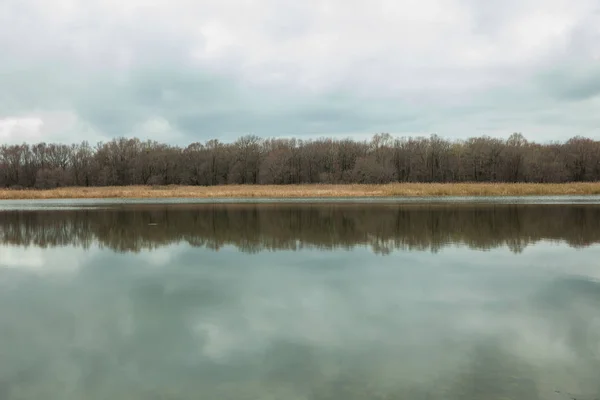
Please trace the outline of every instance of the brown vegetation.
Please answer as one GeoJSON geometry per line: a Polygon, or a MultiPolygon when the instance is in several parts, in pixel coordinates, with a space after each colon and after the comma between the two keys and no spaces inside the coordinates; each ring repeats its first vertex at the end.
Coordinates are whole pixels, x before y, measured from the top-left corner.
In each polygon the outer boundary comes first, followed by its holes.
{"type": "Polygon", "coordinates": [[[228,185],[350,184],[504,182],[539,183],[591,182],[600,181],[600,141],[582,137],[575,137],[563,143],[540,144],[528,141],[520,134],[513,134],[507,141],[486,136],[457,141],[448,141],[437,136],[410,138],[395,138],[388,134],[377,134],[369,141],[323,139],[309,140],[287,139],[263,139],[250,135],[242,137],[232,143],[224,143],[214,140],[182,147],[135,139],[120,138],[93,146],[85,142],[73,145],[44,143],[0,146],[0,187],[46,189],[69,186],[84,187],[146,185],[217,186],[228,185]]]}
{"type": "Polygon", "coordinates": [[[42,190],[32,189],[0,189],[0,199],[54,199],[97,198],[345,198],[378,197],[465,196],[519,196],[542,195],[587,195],[600,194],[600,183],[581,183],[543,184],[513,183],[401,183],[373,185],[364,184],[334,185],[230,185],[205,187],[197,186],[132,186],[110,187],[68,187],[42,190]]]}

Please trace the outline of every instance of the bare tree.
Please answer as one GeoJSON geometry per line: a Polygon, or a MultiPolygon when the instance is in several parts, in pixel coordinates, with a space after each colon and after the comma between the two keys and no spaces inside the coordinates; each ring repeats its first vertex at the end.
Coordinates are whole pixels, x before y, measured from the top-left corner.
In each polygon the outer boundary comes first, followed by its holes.
{"type": "Polygon", "coordinates": [[[600,180],[600,141],[577,136],[563,143],[553,142],[544,144],[528,142],[522,134],[516,132],[506,141],[486,136],[477,137],[462,141],[449,141],[435,135],[429,137],[395,138],[386,133],[378,133],[369,141],[323,138],[311,140],[283,139],[262,139],[253,135],[244,136],[232,143],[223,143],[217,140],[193,143],[184,148],[151,141],[142,142],[138,139],[119,138],[92,146],[86,142],[69,146],[63,144],[43,143],[0,146],[0,185],[4,187],[31,187],[46,188],[70,185],[82,186],[148,184],[167,185],[172,184],[215,185],[231,183],[245,184],[346,183],[429,182],[463,182],[467,181],[488,182],[556,182],[600,180]]]}
{"type": "Polygon", "coordinates": [[[528,142],[521,133],[514,133],[508,138],[506,145],[505,168],[505,176],[507,181],[518,182],[526,180],[525,167],[525,159],[528,142]]]}

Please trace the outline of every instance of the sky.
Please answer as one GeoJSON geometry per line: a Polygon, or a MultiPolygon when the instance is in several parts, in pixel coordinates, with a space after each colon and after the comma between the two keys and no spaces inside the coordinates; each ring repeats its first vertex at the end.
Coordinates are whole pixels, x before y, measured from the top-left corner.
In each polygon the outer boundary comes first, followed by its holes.
{"type": "Polygon", "coordinates": [[[485,135],[505,138],[514,132],[522,132],[528,139],[543,142],[568,139],[576,134],[600,139],[600,0],[302,0],[53,0],[0,0],[0,143],[103,141],[126,135],[180,145],[215,138],[228,142],[248,133],[264,137],[342,137],[367,138],[380,131],[399,136],[425,136],[435,133],[450,140],[485,135]]]}

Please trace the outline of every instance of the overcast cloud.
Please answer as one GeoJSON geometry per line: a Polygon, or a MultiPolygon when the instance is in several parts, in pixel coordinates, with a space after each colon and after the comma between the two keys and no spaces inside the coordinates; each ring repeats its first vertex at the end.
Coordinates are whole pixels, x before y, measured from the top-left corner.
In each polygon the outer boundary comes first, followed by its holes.
{"type": "Polygon", "coordinates": [[[426,135],[434,133],[453,139],[485,134],[506,137],[515,130],[536,141],[561,140],[578,134],[600,139],[600,0],[317,0],[294,1],[255,0],[0,0],[0,142],[105,140],[117,136],[135,136],[182,144],[216,138],[228,141],[249,132],[263,137],[282,136],[312,137],[326,135],[367,137],[379,131],[400,135],[426,135]]]}

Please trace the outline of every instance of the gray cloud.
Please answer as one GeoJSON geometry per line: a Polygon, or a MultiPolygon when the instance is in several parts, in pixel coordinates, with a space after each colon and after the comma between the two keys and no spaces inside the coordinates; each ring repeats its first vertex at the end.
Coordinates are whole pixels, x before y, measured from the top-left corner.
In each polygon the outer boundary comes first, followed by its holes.
{"type": "Polygon", "coordinates": [[[579,101],[588,100],[600,95],[600,62],[599,65],[583,68],[565,68],[548,73],[545,77],[545,86],[556,96],[560,99],[579,101]]]}
{"type": "Polygon", "coordinates": [[[6,0],[0,4],[0,52],[4,55],[0,70],[0,140],[80,140],[82,136],[95,139],[132,134],[185,142],[216,137],[229,140],[247,132],[263,136],[365,135],[381,131],[402,134],[427,134],[433,132],[450,138],[484,134],[506,136],[517,130],[536,140],[562,139],[579,133],[597,133],[600,84],[600,14],[595,0],[534,0],[487,3],[471,0],[404,2],[354,0],[350,6],[340,0],[296,4],[266,0],[254,2],[203,0],[154,1],[151,5],[135,0],[124,5],[111,1],[62,1],[53,6],[39,0],[6,0]],[[162,121],[162,132],[155,133],[156,121],[162,121]]]}

